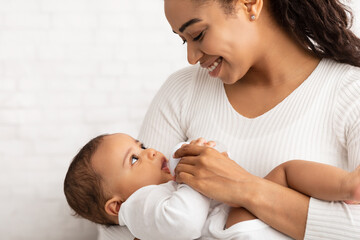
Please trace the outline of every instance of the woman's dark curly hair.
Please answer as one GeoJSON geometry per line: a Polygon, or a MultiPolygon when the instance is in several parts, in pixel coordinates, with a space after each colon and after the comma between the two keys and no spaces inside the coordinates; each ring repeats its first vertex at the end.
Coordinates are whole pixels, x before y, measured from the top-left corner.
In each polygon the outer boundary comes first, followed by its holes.
{"type": "MultiPolygon", "coordinates": [[[[350,9],[338,0],[268,0],[268,4],[271,15],[280,26],[292,35],[301,45],[304,49],[309,50],[316,56],[320,58],[329,58],[342,63],[345,63],[360,67],[360,40],[350,29],[353,22],[353,16],[350,9]]],[[[236,0],[215,0],[223,6],[227,13],[233,12],[236,0]]]]}
{"type": "Polygon", "coordinates": [[[350,30],[353,20],[352,11],[338,0],[269,0],[270,12],[279,25],[289,32],[292,33],[299,42],[305,48],[310,48],[315,55],[321,58],[330,58],[339,62],[346,63],[360,67],[360,39],[350,30]]]}

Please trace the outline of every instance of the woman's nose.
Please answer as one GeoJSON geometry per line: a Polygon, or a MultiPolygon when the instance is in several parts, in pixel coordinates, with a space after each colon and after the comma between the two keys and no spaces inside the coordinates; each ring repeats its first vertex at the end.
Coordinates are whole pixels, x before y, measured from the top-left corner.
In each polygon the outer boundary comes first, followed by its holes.
{"type": "Polygon", "coordinates": [[[187,54],[188,62],[193,65],[194,65],[199,61],[202,56],[202,53],[198,47],[198,43],[194,42],[187,42],[187,54]]]}

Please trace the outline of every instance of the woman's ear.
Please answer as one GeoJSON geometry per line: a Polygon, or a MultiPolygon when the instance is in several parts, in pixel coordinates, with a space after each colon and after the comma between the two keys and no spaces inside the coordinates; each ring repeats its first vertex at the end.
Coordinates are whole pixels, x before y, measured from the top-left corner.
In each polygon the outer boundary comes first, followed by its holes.
{"type": "Polygon", "coordinates": [[[261,12],[263,7],[263,0],[240,0],[245,7],[250,20],[253,21],[259,18],[261,12]]]}
{"type": "Polygon", "coordinates": [[[106,202],[105,207],[105,212],[111,216],[118,216],[118,213],[120,209],[121,204],[123,203],[119,197],[114,197],[112,198],[106,202]]]}

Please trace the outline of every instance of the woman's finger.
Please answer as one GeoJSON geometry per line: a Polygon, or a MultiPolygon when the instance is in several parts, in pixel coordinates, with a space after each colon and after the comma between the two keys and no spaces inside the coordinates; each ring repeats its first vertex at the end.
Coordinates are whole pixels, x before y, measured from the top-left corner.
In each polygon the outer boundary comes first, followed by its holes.
{"type": "Polygon", "coordinates": [[[205,147],[201,146],[194,145],[188,144],[186,145],[184,145],[175,152],[174,155],[175,158],[181,158],[185,156],[196,156],[200,154],[205,147]]]}
{"type": "Polygon", "coordinates": [[[199,159],[195,156],[184,156],[186,157],[182,157],[179,162],[179,164],[195,165],[198,160],[199,159]]]}
{"type": "Polygon", "coordinates": [[[176,176],[176,180],[174,180],[178,183],[194,182],[193,181],[192,179],[195,177],[191,174],[186,172],[179,172],[176,176]]]}
{"type": "Polygon", "coordinates": [[[176,166],[175,171],[175,175],[177,175],[181,172],[184,172],[189,173],[193,175],[194,175],[195,170],[196,172],[196,167],[192,165],[186,164],[182,164],[180,161],[179,164],[176,166]]]}

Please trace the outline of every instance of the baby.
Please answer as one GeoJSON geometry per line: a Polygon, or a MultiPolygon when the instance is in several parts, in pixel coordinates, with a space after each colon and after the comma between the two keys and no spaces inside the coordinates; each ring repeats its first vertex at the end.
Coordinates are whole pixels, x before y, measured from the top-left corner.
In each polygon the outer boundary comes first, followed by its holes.
{"type": "MultiPolygon", "coordinates": [[[[87,143],[74,158],[70,165],[64,181],[64,190],[66,198],[71,208],[80,216],[99,224],[127,226],[131,233],[139,239],[170,239],[196,239],[202,237],[210,237],[218,239],[229,239],[235,236],[240,240],[242,236],[247,239],[258,239],[261,234],[269,239],[269,234],[275,239],[287,239],[287,237],[265,224],[257,224],[255,231],[242,228],[239,222],[224,230],[224,226],[227,218],[228,207],[207,198],[186,185],[174,182],[174,177],[169,171],[167,158],[161,153],[153,149],[147,149],[140,142],[125,134],[118,133],[116,134],[98,136],[87,143]]],[[[270,180],[321,199],[329,201],[335,200],[352,202],[360,200],[360,174],[359,169],[349,173],[338,168],[327,165],[305,161],[295,160],[281,164],[269,173],[270,180]],[[307,179],[303,179],[305,171],[307,179]],[[322,174],[318,175],[319,168],[322,174]]],[[[207,147],[213,147],[215,142],[207,142],[201,138],[190,143],[207,147]]]]}

